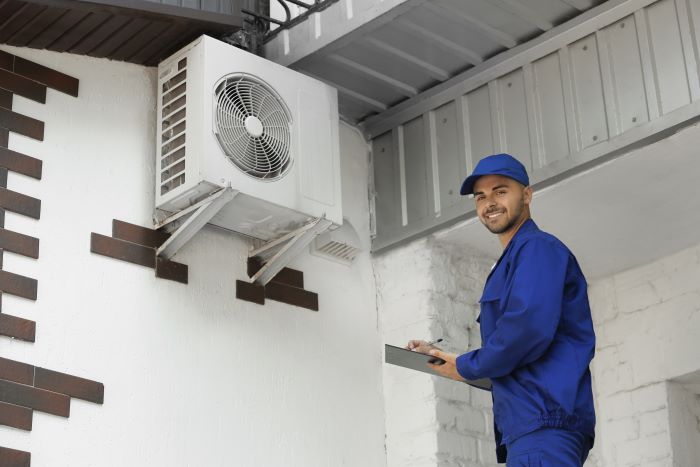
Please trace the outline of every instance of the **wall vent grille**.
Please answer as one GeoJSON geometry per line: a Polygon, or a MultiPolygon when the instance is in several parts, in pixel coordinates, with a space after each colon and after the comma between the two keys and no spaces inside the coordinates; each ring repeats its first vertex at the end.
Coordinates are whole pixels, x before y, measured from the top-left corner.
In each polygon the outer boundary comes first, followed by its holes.
{"type": "Polygon", "coordinates": [[[160,154],[161,160],[160,194],[164,195],[173,189],[185,183],[186,123],[187,77],[187,57],[178,62],[176,73],[173,77],[163,83],[160,91],[163,108],[160,128],[161,134],[161,150],[160,154]]]}

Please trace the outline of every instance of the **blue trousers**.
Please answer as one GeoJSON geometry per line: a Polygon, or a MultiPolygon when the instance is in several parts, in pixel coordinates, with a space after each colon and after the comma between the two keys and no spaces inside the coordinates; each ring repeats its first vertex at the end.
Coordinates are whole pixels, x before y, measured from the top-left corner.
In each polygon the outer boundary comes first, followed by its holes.
{"type": "Polygon", "coordinates": [[[551,428],[543,428],[519,437],[507,446],[507,467],[581,467],[585,461],[592,446],[591,438],[583,433],[551,428]]]}

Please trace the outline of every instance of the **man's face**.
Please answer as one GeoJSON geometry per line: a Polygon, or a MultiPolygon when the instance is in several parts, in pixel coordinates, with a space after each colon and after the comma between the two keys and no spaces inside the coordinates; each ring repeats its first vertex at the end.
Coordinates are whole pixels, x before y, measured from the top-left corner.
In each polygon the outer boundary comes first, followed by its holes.
{"type": "Polygon", "coordinates": [[[521,224],[529,215],[529,206],[532,195],[531,189],[508,177],[497,175],[486,175],[477,179],[474,188],[474,197],[477,213],[482,223],[494,234],[502,234],[521,224]]]}

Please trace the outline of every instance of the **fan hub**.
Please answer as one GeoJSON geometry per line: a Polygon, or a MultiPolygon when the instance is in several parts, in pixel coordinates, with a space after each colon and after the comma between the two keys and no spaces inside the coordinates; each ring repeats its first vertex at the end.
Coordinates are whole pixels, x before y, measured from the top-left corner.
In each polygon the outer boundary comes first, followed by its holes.
{"type": "Polygon", "coordinates": [[[258,137],[262,136],[264,129],[263,125],[259,118],[252,115],[245,118],[244,123],[245,128],[249,135],[253,137],[258,137]]]}

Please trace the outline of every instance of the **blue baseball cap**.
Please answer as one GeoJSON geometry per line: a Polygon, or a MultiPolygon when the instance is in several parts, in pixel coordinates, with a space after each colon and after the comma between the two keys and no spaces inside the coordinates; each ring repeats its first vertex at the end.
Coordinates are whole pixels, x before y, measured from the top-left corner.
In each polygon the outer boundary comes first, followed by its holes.
{"type": "Polygon", "coordinates": [[[472,174],[465,179],[460,190],[461,195],[473,194],[473,188],[476,181],[479,177],[486,175],[500,175],[508,177],[515,180],[525,186],[529,186],[529,178],[524,165],[512,156],[508,154],[502,153],[485,157],[478,162],[472,174]]]}

